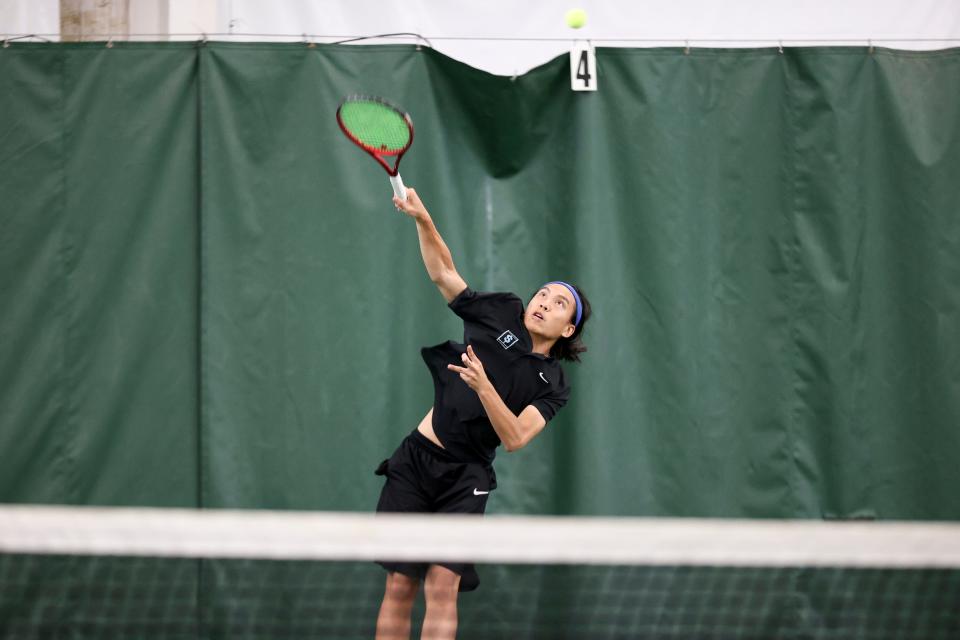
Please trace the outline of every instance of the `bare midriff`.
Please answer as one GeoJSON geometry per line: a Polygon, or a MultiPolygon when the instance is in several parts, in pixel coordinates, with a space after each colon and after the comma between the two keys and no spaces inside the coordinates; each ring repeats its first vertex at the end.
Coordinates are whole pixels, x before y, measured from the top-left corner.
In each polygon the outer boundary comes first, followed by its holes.
{"type": "Polygon", "coordinates": [[[422,420],[418,426],[417,430],[435,444],[443,449],[443,446],[436,435],[432,425],[432,421],[433,409],[431,409],[422,420]]]}

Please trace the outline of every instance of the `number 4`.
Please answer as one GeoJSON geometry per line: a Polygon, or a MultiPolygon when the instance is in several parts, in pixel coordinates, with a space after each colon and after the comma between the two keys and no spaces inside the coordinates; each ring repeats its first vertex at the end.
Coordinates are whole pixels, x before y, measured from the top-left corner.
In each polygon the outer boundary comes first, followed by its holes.
{"type": "Polygon", "coordinates": [[[583,81],[585,87],[589,87],[591,78],[588,53],[585,49],[581,53],[577,68],[576,78],[583,81]]]}
{"type": "Polygon", "coordinates": [[[593,49],[588,43],[577,43],[571,51],[570,56],[571,88],[575,91],[596,91],[597,87],[595,54],[593,49]]]}

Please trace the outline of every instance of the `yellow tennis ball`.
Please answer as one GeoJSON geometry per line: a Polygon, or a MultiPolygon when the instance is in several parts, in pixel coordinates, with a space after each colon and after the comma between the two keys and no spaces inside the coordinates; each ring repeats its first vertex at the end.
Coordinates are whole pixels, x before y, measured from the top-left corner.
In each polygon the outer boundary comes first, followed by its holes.
{"type": "Polygon", "coordinates": [[[567,25],[572,28],[579,29],[585,25],[587,17],[586,13],[583,9],[575,8],[566,12],[565,17],[567,25]]]}

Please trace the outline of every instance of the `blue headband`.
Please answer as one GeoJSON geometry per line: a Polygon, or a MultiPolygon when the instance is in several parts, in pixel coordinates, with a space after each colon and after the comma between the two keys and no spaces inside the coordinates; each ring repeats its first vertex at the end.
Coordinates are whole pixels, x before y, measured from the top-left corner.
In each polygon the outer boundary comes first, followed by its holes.
{"type": "Polygon", "coordinates": [[[576,310],[575,327],[579,326],[582,316],[582,303],[579,295],[573,286],[563,281],[551,281],[546,284],[558,284],[564,286],[574,297],[576,305],[576,310]]]}

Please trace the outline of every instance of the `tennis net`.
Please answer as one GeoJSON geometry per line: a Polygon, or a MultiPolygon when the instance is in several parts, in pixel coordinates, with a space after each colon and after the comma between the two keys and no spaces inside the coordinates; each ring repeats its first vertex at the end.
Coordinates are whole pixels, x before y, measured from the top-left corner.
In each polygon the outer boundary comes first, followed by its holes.
{"type": "MultiPolygon", "coordinates": [[[[480,590],[460,597],[458,638],[723,639],[960,639],[960,525],[944,523],[776,521],[620,518],[488,517],[299,512],[10,506],[0,507],[0,638],[308,638],[329,639],[372,638],[385,575],[371,560],[475,562],[481,575],[480,590]]],[[[415,638],[423,610],[422,599],[413,612],[415,638]]]]}

